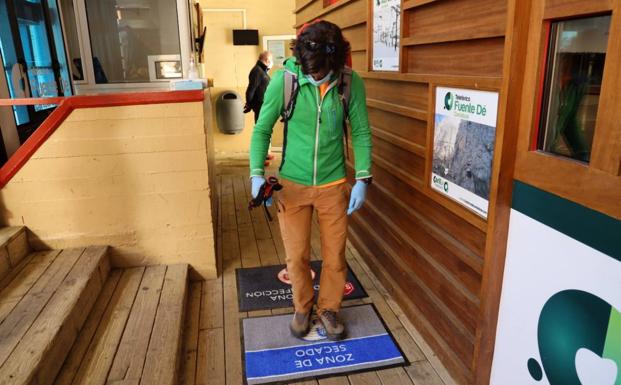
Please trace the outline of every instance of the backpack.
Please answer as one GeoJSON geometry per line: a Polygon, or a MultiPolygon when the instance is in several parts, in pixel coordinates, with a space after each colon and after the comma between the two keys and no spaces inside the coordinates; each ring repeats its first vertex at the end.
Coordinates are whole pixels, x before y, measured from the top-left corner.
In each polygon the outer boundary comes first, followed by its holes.
{"type": "MultiPolygon", "coordinates": [[[[284,134],[282,154],[282,159],[280,169],[281,170],[284,164],[287,141],[288,121],[292,118],[295,108],[299,87],[297,76],[295,73],[285,70],[284,73],[284,98],[283,109],[281,112],[281,122],[284,122],[284,134]]],[[[349,105],[351,94],[352,68],[345,66],[338,78],[337,89],[343,108],[343,125],[345,148],[345,153],[348,160],[349,157],[348,145],[347,122],[349,115],[349,105]]]]}

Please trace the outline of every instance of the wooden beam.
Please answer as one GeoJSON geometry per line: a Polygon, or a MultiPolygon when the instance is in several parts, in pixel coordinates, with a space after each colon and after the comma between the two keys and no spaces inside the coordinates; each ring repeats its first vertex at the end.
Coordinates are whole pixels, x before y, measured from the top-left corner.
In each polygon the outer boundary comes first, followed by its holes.
{"type": "Polygon", "coordinates": [[[361,77],[371,79],[424,83],[436,83],[441,86],[465,87],[470,88],[484,90],[499,90],[502,84],[502,77],[487,77],[451,75],[447,76],[443,75],[425,74],[397,73],[381,72],[357,72],[361,77]]]}
{"type": "Polygon", "coordinates": [[[507,29],[504,57],[503,82],[500,95],[497,133],[493,164],[491,192],[488,219],[488,225],[482,283],[480,314],[477,328],[474,357],[471,368],[473,372],[475,385],[488,385],[490,380],[505,262],[512,194],[513,178],[520,118],[525,61],[528,44],[527,36],[530,25],[531,1],[510,0],[508,4],[507,29]]]}
{"type": "Polygon", "coordinates": [[[402,7],[402,11],[403,11],[415,8],[420,6],[438,1],[439,0],[404,0],[403,3],[402,7]]]}

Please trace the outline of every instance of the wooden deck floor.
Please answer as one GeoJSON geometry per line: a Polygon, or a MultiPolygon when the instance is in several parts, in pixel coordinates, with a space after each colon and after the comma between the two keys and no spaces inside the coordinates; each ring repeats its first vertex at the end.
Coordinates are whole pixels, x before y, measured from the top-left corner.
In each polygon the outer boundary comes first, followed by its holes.
{"type": "MultiPolygon", "coordinates": [[[[218,279],[191,283],[185,329],[183,358],[180,385],[243,385],[239,324],[240,318],[292,312],[292,308],[249,312],[239,312],[238,307],[235,268],[252,267],[285,263],[285,254],[276,217],[269,223],[261,210],[247,211],[249,197],[247,171],[246,166],[221,168],[218,176],[220,213],[218,227],[219,246],[218,259],[222,273],[218,279]]],[[[306,385],[454,385],[453,381],[434,355],[352,246],[348,244],[347,253],[348,263],[370,296],[364,300],[346,301],[343,306],[373,302],[411,363],[409,366],[343,376],[297,382],[306,385]]],[[[312,245],[313,259],[320,259],[320,241],[316,223],[313,229],[312,245]]]]}

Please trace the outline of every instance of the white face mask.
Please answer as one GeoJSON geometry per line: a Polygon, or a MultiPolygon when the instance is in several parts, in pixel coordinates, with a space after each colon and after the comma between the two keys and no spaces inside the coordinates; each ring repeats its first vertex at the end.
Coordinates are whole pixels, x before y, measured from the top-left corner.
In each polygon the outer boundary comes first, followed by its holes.
{"type": "Polygon", "coordinates": [[[274,63],[273,62],[272,60],[269,60],[266,65],[266,66],[268,70],[272,68],[274,63]]]}
{"type": "Polygon", "coordinates": [[[332,69],[325,77],[319,80],[315,80],[312,75],[309,74],[305,75],[307,79],[308,79],[310,83],[316,86],[319,86],[325,83],[330,80],[330,76],[331,77],[333,73],[332,69]]]}

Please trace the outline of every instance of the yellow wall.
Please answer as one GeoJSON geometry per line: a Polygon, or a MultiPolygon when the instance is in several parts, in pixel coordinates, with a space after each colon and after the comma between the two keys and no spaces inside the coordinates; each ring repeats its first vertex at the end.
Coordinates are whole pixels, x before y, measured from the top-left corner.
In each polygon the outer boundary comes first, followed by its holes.
{"type": "Polygon", "coordinates": [[[214,278],[216,274],[213,220],[209,182],[207,138],[203,115],[203,102],[181,103],[82,109],[75,110],[1,191],[4,223],[10,225],[26,225],[34,235],[34,246],[38,248],[61,248],[91,245],[112,245],[112,262],[118,266],[130,266],[175,263],[190,263],[204,278],[214,278]]]}
{"type": "MultiPolygon", "coordinates": [[[[205,76],[214,80],[214,87],[212,91],[215,99],[223,90],[235,90],[245,99],[245,92],[248,82],[248,73],[256,62],[258,55],[262,49],[262,40],[264,35],[294,35],[295,16],[293,12],[295,5],[295,0],[271,0],[267,1],[247,0],[201,0],[201,7],[212,9],[233,8],[246,10],[247,28],[259,30],[259,46],[234,46],[232,39],[232,29],[242,29],[242,12],[204,13],[204,23],[207,29],[204,52],[204,72],[205,76]]],[[[248,152],[251,134],[254,123],[253,112],[246,114],[245,127],[243,133],[236,135],[224,135],[218,129],[214,136],[215,146],[215,154],[218,159],[228,158],[245,157],[248,152]]],[[[282,123],[277,123],[274,129],[273,145],[282,145],[282,123]]]]}

